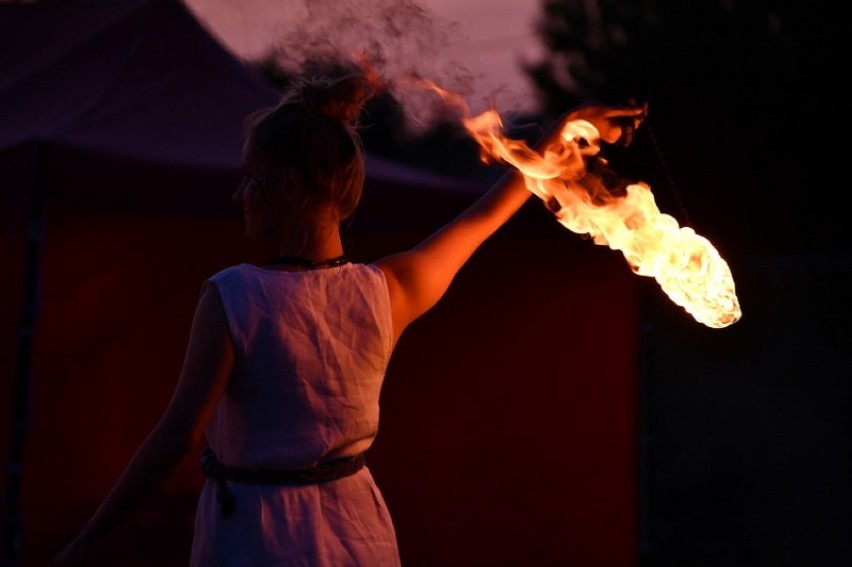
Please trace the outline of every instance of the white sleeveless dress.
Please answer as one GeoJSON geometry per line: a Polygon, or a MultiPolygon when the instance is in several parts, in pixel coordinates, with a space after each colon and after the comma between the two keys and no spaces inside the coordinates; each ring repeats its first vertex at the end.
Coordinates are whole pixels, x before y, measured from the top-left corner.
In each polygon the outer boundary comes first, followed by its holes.
{"type": "MultiPolygon", "coordinates": [[[[303,469],[333,458],[355,455],[370,447],[378,429],[380,391],[392,348],[392,328],[389,296],[384,274],[370,264],[349,264],[338,267],[289,272],[242,264],[220,271],[204,284],[218,286],[236,353],[235,371],[206,431],[208,443],[222,464],[238,468],[303,469]]],[[[367,466],[353,475],[334,481],[304,486],[272,486],[228,482],[235,501],[236,514],[224,518],[216,500],[216,482],[207,480],[201,493],[196,515],[191,565],[196,567],[329,566],[398,566],[400,562],[395,533],[388,510],[367,466]]]]}

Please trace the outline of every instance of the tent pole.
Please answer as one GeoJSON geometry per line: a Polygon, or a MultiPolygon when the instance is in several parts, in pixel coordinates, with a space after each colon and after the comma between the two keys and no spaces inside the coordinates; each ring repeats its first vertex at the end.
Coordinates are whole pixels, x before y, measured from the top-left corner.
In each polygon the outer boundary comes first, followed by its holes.
{"type": "Polygon", "coordinates": [[[41,152],[40,142],[34,142],[30,161],[32,169],[29,218],[27,225],[25,264],[22,301],[18,337],[19,347],[11,410],[12,418],[10,432],[9,455],[7,463],[6,492],[4,515],[3,550],[2,565],[11,567],[21,565],[23,542],[23,516],[20,506],[20,495],[25,445],[30,423],[31,395],[31,374],[32,352],[40,295],[40,265],[43,247],[45,218],[43,200],[41,192],[42,182],[40,178],[41,152]]]}

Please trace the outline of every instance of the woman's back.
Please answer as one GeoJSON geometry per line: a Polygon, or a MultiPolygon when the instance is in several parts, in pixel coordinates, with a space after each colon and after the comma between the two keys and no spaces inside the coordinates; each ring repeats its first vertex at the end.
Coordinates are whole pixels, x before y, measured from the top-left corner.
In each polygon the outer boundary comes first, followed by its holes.
{"type": "MultiPolygon", "coordinates": [[[[362,453],[369,447],[377,432],[379,394],[392,346],[390,306],[384,274],[372,265],[350,264],[332,268],[291,272],[243,264],[226,269],[210,278],[219,291],[236,353],[234,373],[206,431],[209,443],[223,465],[245,469],[305,469],[334,458],[362,453]]],[[[282,486],[228,482],[235,501],[235,515],[224,518],[216,498],[216,483],[208,479],[199,502],[193,550],[193,565],[398,565],[398,552],[391,518],[367,467],[350,476],[335,481],[297,486],[282,486]]]]}
{"type": "Polygon", "coordinates": [[[367,264],[348,264],[338,267],[301,271],[286,271],[243,264],[227,269],[209,278],[218,287],[236,352],[235,369],[227,390],[207,428],[208,440],[222,464],[243,468],[302,469],[335,457],[352,455],[368,449],[377,431],[379,394],[391,351],[392,330],[387,287],[381,270],[367,264]]]}

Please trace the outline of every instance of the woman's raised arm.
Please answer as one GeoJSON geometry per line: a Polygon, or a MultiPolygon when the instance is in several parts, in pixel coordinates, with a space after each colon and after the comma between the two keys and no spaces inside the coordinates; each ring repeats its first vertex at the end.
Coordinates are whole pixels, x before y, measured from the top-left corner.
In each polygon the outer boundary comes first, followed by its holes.
{"type": "MultiPolygon", "coordinates": [[[[390,294],[395,340],[399,337],[406,326],[434,306],[446,291],[458,271],[482,243],[501,226],[524,204],[531,194],[526,188],[521,174],[513,169],[492,188],[452,221],[412,249],[380,259],[375,263],[386,275],[390,294]]],[[[584,119],[598,128],[601,140],[612,144],[622,136],[624,119],[633,118],[635,128],[644,118],[647,108],[643,106],[619,108],[592,104],[579,107],[565,114],[539,144],[538,148],[545,148],[557,139],[567,120],[584,119]]]]}

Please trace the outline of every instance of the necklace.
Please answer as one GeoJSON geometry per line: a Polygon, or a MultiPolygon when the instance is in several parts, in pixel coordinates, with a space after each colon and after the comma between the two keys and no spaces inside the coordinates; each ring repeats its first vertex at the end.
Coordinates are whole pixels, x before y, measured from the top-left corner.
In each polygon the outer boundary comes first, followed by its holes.
{"type": "Polygon", "coordinates": [[[269,264],[280,264],[296,266],[307,268],[330,267],[334,267],[343,265],[349,263],[350,259],[345,255],[340,256],[325,260],[313,260],[296,256],[280,256],[272,260],[269,264]]]}

